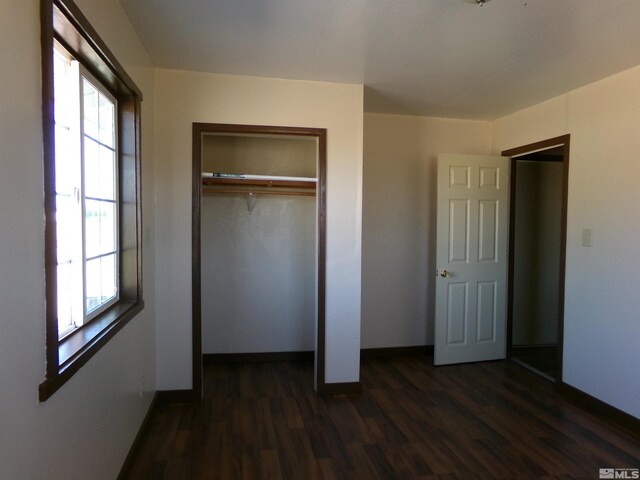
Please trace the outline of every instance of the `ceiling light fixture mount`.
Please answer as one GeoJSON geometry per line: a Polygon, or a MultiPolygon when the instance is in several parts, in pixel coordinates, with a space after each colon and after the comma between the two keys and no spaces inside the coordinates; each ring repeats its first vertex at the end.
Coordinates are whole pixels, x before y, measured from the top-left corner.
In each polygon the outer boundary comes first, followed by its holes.
{"type": "Polygon", "coordinates": [[[464,3],[477,5],[479,6],[483,6],[483,5],[492,0],[462,0],[464,3]]]}

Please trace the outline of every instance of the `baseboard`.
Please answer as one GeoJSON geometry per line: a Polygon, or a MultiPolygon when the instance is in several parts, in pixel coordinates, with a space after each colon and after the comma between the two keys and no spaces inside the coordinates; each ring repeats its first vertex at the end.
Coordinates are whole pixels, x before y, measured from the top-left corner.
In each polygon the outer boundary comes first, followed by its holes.
{"type": "Polygon", "coordinates": [[[137,455],[141,443],[141,439],[145,436],[150,426],[150,420],[153,412],[157,406],[159,397],[158,392],[156,392],[149,406],[142,423],[126,457],[117,478],[118,480],[122,480],[128,477],[129,475],[133,460],[137,455]]]}
{"type": "Polygon", "coordinates": [[[187,403],[197,401],[201,401],[195,390],[191,389],[185,389],[183,390],[163,390],[157,392],[157,401],[158,405],[173,403],[187,403]]]}
{"type": "Polygon", "coordinates": [[[314,351],[292,351],[290,352],[270,352],[248,353],[229,353],[203,354],[203,364],[228,363],[263,362],[310,361],[314,359],[314,351]]]}
{"type": "Polygon", "coordinates": [[[615,424],[627,433],[640,440],[640,419],[639,419],[576,388],[563,382],[558,382],[557,387],[565,397],[574,403],[599,416],[615,424]]]}
{"type": "MultiPolygon", "coordinates": [[[[244,353],[225,353],[203,354],[203,364],[258,362],[276,362],[299,361],[312,361],[314,358],[314,351],[291,351],[289,352],[266,352],[244,353]]],[[[360,354],[361,358],[370,358],[415,355],[432,355],[434,349],[433,345],[427,345],[423,346],[391,347],[361,349],[360,354]]]]}
{"type": "Polygon", "coordinates": [[[527,344],[525,345],[512,345],[512,349],[526,349],[545,348],[558,348],[558,344],[527,344]]]}
{"type": "Polygon", "coordinates": [[[434,349],[434,345],[426,345],[422,346],[395,347],[373,348],[361,349],[361,358],[368,358],[387,357],[396,356],[419,355],[433,355],[434,349]]]}
{"type": "Polygon", "coordinates": [[[517,358],[512,357],[508,359],[508,360],[514,363],[527,370],[528,372],[533,374],[546,380],[554,383],[558,383],[560,381],[555,378],[543,372],[523,361],[517,358]]]}
{"type": "Polygon", "coordinates": [[[362,387],[360,382],[343,382],[339,383],[327,383],[317,384],[316,388],[316,392],[321,395],[333,395],[352,394],[356,394],[361,393],[362,387]]]}

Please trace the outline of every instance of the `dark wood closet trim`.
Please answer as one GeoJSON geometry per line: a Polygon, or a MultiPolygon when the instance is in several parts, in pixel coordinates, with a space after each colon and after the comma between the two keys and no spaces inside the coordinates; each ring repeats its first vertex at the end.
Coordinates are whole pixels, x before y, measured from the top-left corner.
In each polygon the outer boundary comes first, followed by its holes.
{"type": "Polygon", "coordinates": [[[317,215],[318,228],[317,249],[318,258],[317,263],[317,322],[315,359],[316,363],[316,373],[315,382],[318,393],[325,384],[325,364],[326,326],[325,317],[326,279],[326,173],[327,153],[326,144],[327,134],[326,129],[318,128],[271,126],[207,123],[193,122],[192,131],[192,300],[192,387],[194,399],[202,399],[203,372],[201,302],[201,237],[202,159],[202,135],[206,133],[219,134],[275,135],[313,137],[317,138],[317,185],[316,190],[318,208],[317,215]]]}
{"type": "MultiPolygon", "coordinates": [[[[561,218],[561,230],[560,234],[561,240],[559,267],[559,296],[558,309],[559,313],[558,330],[558,349],[557,353],[558,369],[556,383],[562,383],[563,374],[564,305],[565,289],[566,257],[567,219],[569,168],[570,144],[570,134],[560,136],[503,151],[501,155],[511,157],[511,163],[509,239],[508,277],[509,275],[507,306],[507,358],[511,358],[512,352],[513,312],[513,292],[515,232],[515,205],[517,162],[518,157],[529,153],[533,154],[539,151],[542,156],[544,150],[559,147],[562,151],[563,172],[561,218]]],[[[549,158],[540,158],[535,161],[549,161],[549,158]]]]}

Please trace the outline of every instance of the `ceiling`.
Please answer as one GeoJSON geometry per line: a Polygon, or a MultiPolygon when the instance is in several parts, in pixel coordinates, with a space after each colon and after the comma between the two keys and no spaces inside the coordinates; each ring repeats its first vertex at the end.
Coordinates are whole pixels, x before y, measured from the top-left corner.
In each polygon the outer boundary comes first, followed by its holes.
{"type": "Polygon", "coordinates": [[[361,84],[365,85],[365,111],[462,118],[494,119],[640,64],[640,0],[491,0],[481,7],[468,0],[119,0],[157,67],[229,74],[361,84]]]}

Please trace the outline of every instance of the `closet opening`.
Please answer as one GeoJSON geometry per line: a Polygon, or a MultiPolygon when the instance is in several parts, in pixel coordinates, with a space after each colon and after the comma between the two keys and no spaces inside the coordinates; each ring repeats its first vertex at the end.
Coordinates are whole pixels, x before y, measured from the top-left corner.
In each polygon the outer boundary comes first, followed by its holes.
{"type": "Polygon", "coordinates": [[[314,359],[314,385],[324,385],[325,345],[326,180],[326,129],[312,128],[193,123],[192,265],[193,367],[193,390],[196,398],[202,398],[203,380],[203,361],[314,359]]]}
{"type": "Polygon", "coordinates": [[[562,356],[566,239],[566,224],[569,148],[569,135],[503,152],[503,155],[511,156],[511,189],[509,246],[508,341],[508,356],[521,365],[550,380],[560,382],[562,378],[562,356]]]}

